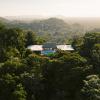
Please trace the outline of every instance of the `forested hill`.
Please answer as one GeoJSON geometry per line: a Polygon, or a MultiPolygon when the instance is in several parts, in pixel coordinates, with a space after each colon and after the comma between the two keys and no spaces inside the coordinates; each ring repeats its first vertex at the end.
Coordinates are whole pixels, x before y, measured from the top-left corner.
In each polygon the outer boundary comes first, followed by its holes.
{"type": "Polygon", "coordinates": [[[4,23],[8,23],[10,21],[2,17],[0,17],[0,22],[4,23]]]}
{"type": "Polygon", "coordinates": [[[74,24],[69,24],[63,20],[62,19],[54,18],[47,18],[49,19],[36,20],[30,21],[32,22],[18,21],[19,20],[8,21],[10,22],[6,24],[7,26],[8,27],[13,28],[11,27],[16,27],[26,30],[31,30],[35,32],[38,36],[40,36],[48,38],[49,35],[49,41],[52,42],[56,42],[65,43],[66,39],[72,38],[72,36],[77,35],[81,35],[85,33],[84,28],[82,25],[76,23],[74,24]]]}
{"type": "MultiPolygon", "coordinates": [[[[94,29],[93,27],[91,30],[91,26],[89,29],[89,25],[92,25],[90,24],[88,24],[88,28],[86,23],[86,26],[82,24],[81,25],[81,21],[83,24],[82,20],[80,21],[75,20],[77,21],[75,22],[72,18],[73,23],[68,21],[70,20],[68,19],[69,20],[64,20],[63,18],[63,20],[59,18],[52,18],[38,19],[34,20],[36,19],[34,19],[30,21],[26,20],[27,21],[18,19],[15,20],[11,20],[2,18],[0,18],[1,19],[0,21],[4,22],[6,26],[6,27],[13,28],[20,28],[24,30],[30,30],[34,32],[39,36],[44,38],[48,38],[47,39],[49,42],[66,43],[66,40],[73,38],[72,37],[77,35],[80,36],[84,35],[87,31],[90,31],[94,29]]],[[[92,21],[90,22],[92,23],[92,21]]],[[[95,25],[94,26],[95,28],[95,25]]]]}
{"type": "Polygon", "coordinates": [[[13,26],[14,27],[18,27],[29,30],[29,29],[35,31],[39,33],[46,32],[52,33],[59,32],[66,32],[70,30],[70,25],[69,25],[62,20],[61,19],[53,18],[49,18],[51,19],[40,20],[36,20],[28,23],[26,22],[18,21],[14,21],[10,24],[11,28],[13,26]]]}

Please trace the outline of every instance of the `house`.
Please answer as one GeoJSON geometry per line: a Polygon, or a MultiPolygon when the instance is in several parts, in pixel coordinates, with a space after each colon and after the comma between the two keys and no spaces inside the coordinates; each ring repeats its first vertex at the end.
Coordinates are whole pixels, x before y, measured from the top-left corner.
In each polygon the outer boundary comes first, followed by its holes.
{"type": "Polygon", "coordinates": [[[32,51],[42,51],[43,50],[42,46],[44,45],[31,45],[26,48],[29,49],[32,51]]]}
{"type": "Polygon", "coordinates": [[[73,51],[74,50],[72,46],[73,45],[57,45],[57,49],[65,51],[73,51]]]}
{"type": "Polygon", "coordinates": [[[57,49],[65,51],[73,51],[74,50],[72,46],[70,45],[57,45],[54,43],[46,43],[43,45],[33,45],[26,47],[32,51],[36,52],[40,52],[42,55],[46,55],[55,53],[57,50],[57,49]]]}
{"type": "Polygon", "coordinates": [[[46,55],[55,53],[57,49],[57,47],[56,43],[46,43],[42,46],[43,50],[42,49],[41,54],[46,55]]]}

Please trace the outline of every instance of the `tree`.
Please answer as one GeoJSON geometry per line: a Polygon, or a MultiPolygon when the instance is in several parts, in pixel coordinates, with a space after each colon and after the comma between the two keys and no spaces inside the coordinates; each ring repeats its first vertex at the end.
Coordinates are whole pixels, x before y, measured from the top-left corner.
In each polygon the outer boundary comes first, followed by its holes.
{"type": "Polygon", "coordinates": [[[91,73],[92,67],[87,65],[87,60],[79,55],[80,54],[74,53],[64,53],[66,54],[62,53],[65,54],[60,57],[56,59],[49,60],[49,62],[44,66],[43,71],[43,76],[45,80],[44,79],[46,88],[45,96],[46,94],[46,99],[51,100],[78,100],[78,95],[81,87],[82,81],[85,77],[91,73]]]}
{"type": "Polygon", "coordinates": [[[5,28],[5,26],[1,21],[0,24],[0,31],[5,28]]]}
{"type": "Polygon", "coordinates": [[[18,74],[18,76],[22,73],[27,70],[27,66],[23,63],[21,61],[19,58],[13,58],[9,60],[8,60],[2,64],[1,68],[0,69],[0,75],[4,75],[8,73],[11,75],[13,75],[13,74],[17,76],[18,74]]]}
{"type": "Polygon", "coordinates": [[[100,33],[86,33],[84,37],[83,45],[81,46],[80,53],[81,55],[86,57],[91,58],[91,51],[93,47],[95,44],[100,43],[100,33]]]}
{"type": "Polygon", "coordinates": [[[92,50],[91,55],[94,62],[94,63],[98,63],[96,64],[100,65],[100,44],[95,44],[92,50]]]}
{"type": "Polygon", "coordinates": [[[6,50],[5,55],[5,57],[8,59],[12,59],[16,57],[20,58],[21,56],[19,51],[18,50],[18,49],[10,47],[6,50]]]}
{"type": "Polygon", "coordinates": [[[39,37],[37,37],[36,40],[36,44],[44,44],[46,41],[46,39],[39,37]]]}
{"type": "Polygon", "coordinates": [[[91,54],[91,63],[93,64],[94,68],[94,72],[96,73],[100,73],[99,71],[100,69],[100,44],[98,43],[99,44],[95,44],[92,49],[91,54]]]}
{"type": "Polygon", "coordinates": [[[5,74],[0,75],[0,100],[11,100],[12,94],[13,89],[14,90],[16,86],[16,82],[18,81],[18,77],[14,75],[11,75],[7,73],[5,74]]]}
{"type": "Polygon", "coordinates": [[[4,54],[9,51],[6,51],[10,48],[16,48],[19,52],[22,57],[23,52],[25,49],[25,35],[23,31],[19,29],[5,29],[1,31],[0,32],[0,54],[1,52],[0,59],[1,61],[5,61],[6,56],[5,58],[6,55],[4,54]]]}
{"type": "Polygon", "coordinates": [[[86,79],[85,81],[84,79],[84,85],[82,89],[81,90],[81,100],[100,100],[100,79],[98,75],[89,75],[91,76],[87,76],[86,79]]]}
{"type": "Polygon", "coordinates": [[[79,52],[80,50],[81,45],[82,47],[83,42],[83,38],[78,36],[74,36],[72,40],[72,44],[71,42],[73,49],[74,47],[74,50],[79,52]]]}
{"type": "Polygon", "coordinates": [[[13,91],[12,96],[11,100],[26,100],[26,94],[27,94],[21,83],[17,85],[14,92],[13,91]]]}
{"type": "Polygon", "coordinates": [[[28,31],[26,34],[26,47],[30,45],[32,45],[36,43],[36,37],[35,33],[31,32],[33,31],[28,31]]]}
{"type": "Polygon", "coordinates": [[[19,49],[20,46],[21,48],[22,44],[24,47],[24,38],[25,40],[24,36],[23,31],[19,29],[6,29],[0,32],[0,39],[1,43],[0,41],[0,46],[5,48],[11,46],[11,47],[15,47],[19,49]]]}

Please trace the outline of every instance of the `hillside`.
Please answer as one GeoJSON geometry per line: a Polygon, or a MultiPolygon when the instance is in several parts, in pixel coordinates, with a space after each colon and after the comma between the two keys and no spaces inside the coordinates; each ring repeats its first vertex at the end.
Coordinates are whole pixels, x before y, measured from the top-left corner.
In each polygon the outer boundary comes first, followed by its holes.
{"type": "Polygon", "coordinates": [[[17,21],[13,20],[15,21],[10,21],[7,25],[7,26],[12,27],[16,27],[21,28],[25,30],[31,30],[37,33],[37,35],[42,37],[44,38],[48,38],[48,41],[57,42],[63,43],[61,42],[65,43],[66,39],[72,38],[72,36],[85,33],[84,31],[84,27],[82,27],[82,25],[76,23],[71,25],[71,24],[66,23],[64,20],[57,18],[48,18],[50,19],[39,20],[35,20],[31,22],[18,21],[17,19],[17,21]]]}
{"type": "Polygon", "coordinates": [[[2,17],[0,17],[0,22],[5,23],[10,21],[2,17]]]}
{"type": "Polygon", "coordinates": [[[42,32],[47,31],[51,33],[60,32],[64,31],[64,32],[69,30],[70,26],[71,25],[69,25],[62,20],[61,19],[53,18],[48,18],[50,19],[42,20],[35,20],[31,22],[27,23],[23,21],[12,21],[10,25],[12,27],[13,24],[13,27],[19,27],[24,29],[29,30],[29,29],[34,31],[39,32],[40,29],[41,31],[42,32]]]}
{"type": "Polygon", "coordinates": [[[92,18],[91,19],[87,18],[61,18],[63,19],[59,18],[51,18],[37,19],[31,18],[29,22],[29,19],[25,18],[23,20],[19,19],[18,21],[18,17],[16,20],[16,16],[14,20],[13,20],[2,18],[1,19],[5,24],[6,22],[6,26],[10,28],[15,27],[21,28],[21,29],[34,31],[37,35],[38,37],[42,37],[46,39],[51,42],[65,43],[69,41],[66,40],[73,38],[72,37],[76,35],[81,36],[85,34],[86,32],[91,31],[97,28],[98,29],[100,29],[99,26],[99,17],[98,19],[92,18]]]}

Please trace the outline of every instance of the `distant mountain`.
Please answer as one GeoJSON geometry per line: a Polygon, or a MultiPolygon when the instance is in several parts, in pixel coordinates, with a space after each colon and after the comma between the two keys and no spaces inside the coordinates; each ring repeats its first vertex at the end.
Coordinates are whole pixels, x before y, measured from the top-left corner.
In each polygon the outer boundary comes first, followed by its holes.
{"type": "MultiPolygon", "coordinates": [[[[85,27],[85,29],[90,30],[94,28],[100,28],[100,17],[62,17],[64,16],[60,17],[62,19],[66,22],[72,24],[77,23],[85,27]]],[[[58,18],[59,18],[59,17],[58,16],[58,18]]]]}
{"type": "MultiPolygon", "coordinates": [[[[75,24],[76,23],[81,25],[85,27],[85,30],[93,30],[93,28],[100,28],[100,17],[67,17],[59,15],[57,16],[56,16],[53,18],[61,19],[65,21],[66,23],[71,24],[75,24]]],[[[10,21],[13,21],[26,23],[30,23],[37,20],[43,20],[51,18],[50,16],[46,16],[45,14],[45,16],[37,15],[30,15],[32,16],[25,15],[27,16],[9,16],[3,17],[6,19],[10,21]]]]}
{"type": "Polygon", "coordinates": [[[17,27],[27,30],[32,30],[40,34],[45,33],[43,32],[47,32],[51,34],[60,33],[65,33],[74,32],[73,29],[75,29],[75,33],[78,29],[78,33],[80,28],[80,26],[82,30],[82,26],[80,24],[76,24],[76,23],[71,25],[71,24],[66,23],[64,20],[56,18],[48,18],[50,19],[39,20],[35,20],[28,23],[21,21],[12,21],[10,24],[11,27],[17,27]],[[76,29],[77,27],[77,30],[76,29]]]}
{"type": "Polygon", "coordinates": [[[7,22],[8,22],[8,20],[2,17],[0,17],[0,22],[4,23],[7,22]]]}
{"type": "Polygon", "coordinates": [[[42,20],[48,18],[48,17],[37,15],[30,15],[32,16],[25,15],[27,16],[6,16],[5,18],[11,21],[19,21],[28,22],[32,22],[34,20],[40,20],[41,19],[42,20]]]}
{"type": "Polygon", "coordinates": [[[7,24],[7,26],[12,27],[16,27],[21,28],[25,30],[31,30],[37,33],[37,35],[42,37],[47,38],[49,37],[48,41],[57,42],[62,42],[66,41],[66,39],[70,38],[75,35],[79,35],[80,33],[80,36],[85,33],[84,31],[84,27],[83,27],[79,24],[76,23],[71,25],[71,24],[66,23],[64,20],[56,18],[47,18],[49,19],[36,20],[29,22],[19,21],[15,21],[15,20],[10,22],[10,23],[7,24]]]}
{"type": "Polygon", "coordinates": [[[94,33],[95,32],[99,32],[100,34],[100,28],[96,28],[90,31],[88,31],[94,33]]]}
{"type": "Polygon", "coordinates": [[[31,30],[37,33],[38,36],[45,38],[47,38],[48,41],[58,42],[62,42],[62,43],[66,41],[66,39],[72,38],[72,37],[76,35],[81,36],[85,34],[86,32],[90,32],[95,29],[95,31],[99,31],[100,27],[100,18],[85,18],[71,17],[73,18],[69,17],[57,16],[53,18],[51,18],[40,16],[19,16],[15,17],[10,17],[0,18],[3,22],[5,22],[7,27],[11,28],[16,27],[26,30],[31,30]]]}
{"type": "MultiPolygon", "coordinates": [[[[66,23],[71,24],[77,23],[88,28],[87,29],[89,28],[90,29],[96,28],[100,28],[100,17],[69,17],[58,15],[59,16],[55,16],[54,18],[61,19],[65,21],[66,23]]],[[[36,20],[43,20],[48,19],[53,17],[48,16],[44,15],[46,16],[36,15],[29,15],[31,16],[26,15],[24,16],[9,16],[3,17],[6,19],[12,21],[16,21],[25,22],[29,23],[36,20]]]]}
{"type": "Polygon", "coordinates": [[[50,18],[46,20],[43,20],[36,22],[31,23],[32,29],[38,31],[39,30],[45,32],[43,31],[47,32],[46,31],[52,34],[53,33],[54,34],[58,32],[59,33],[67,33],[69,31],[70,27],[70,25],[69,25],[62,20],[60,19],[54,18],[50,18]],[[34,26],[35,26],[35,27],[34,28],[34,26]]]}

